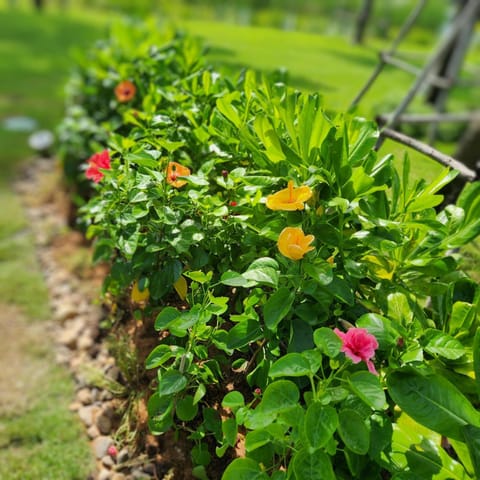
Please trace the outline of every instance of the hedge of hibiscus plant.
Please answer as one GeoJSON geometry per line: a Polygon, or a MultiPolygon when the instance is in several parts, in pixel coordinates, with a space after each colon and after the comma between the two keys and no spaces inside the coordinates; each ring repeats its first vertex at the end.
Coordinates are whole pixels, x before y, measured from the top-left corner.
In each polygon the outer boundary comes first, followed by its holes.
{"type": "Polygon", "coordinates": [[[117,132],[126,136],[135,122],[135,115],[163,101],[172,101],[163,97],[159,88],[173,84],[199,70],[202,59],[199,43],[175,30],[160,27],[157,21],[143,22],[127,19],[112,24],[108,38],[98,42],[84,54],[78,55],[77,64],[66,87],[66,114],[58,129],[60,147],[59,152],[62,160],[65,180],[72,194],[72,200],[80,206],[91,194],[90,183],[86,181],[83,169],[86,158],[107,146],[107,140],[112,133],[117,132]]]}
{"type": "Polygon", "coordinates": [[[411,181],[407,156],[402,171],[397,171],[390,155],[381,158],[373,149],[379,135],[375,125],[365,120],[324,110],[319,96],[304,94],[246,71],[235,83],[206,68],[166,86],[136,86],[152,92],[135,114],[128,117],[129,129],[110,131],[108,145],[91,157],[87,172],[97,193],[82,210],[89,236],[95,239],[95,259],[109,261],[112,268],[103,288],[112,298],[126,299],[141,309],[144,321],[153,320],[159,343],[146,359],[146,368],[158,373],[148,405],[151,431],[159,435],[171,429],[184,429],[193,443],[194,477],[207,478],[212,455],[225,459],[224,479],[244,479],[477,478],[480,415],[477,411],[479,384],[478,286],[459,269],[461,260],[454,251],[480,234],[480,183],[468,184],[454,205],[435,210],[442,201],[441,189],[456,175],[445,169],[434,182],[411,181]],[[246,455],[235,459],[232,449],[240,443],[246,455]]]}

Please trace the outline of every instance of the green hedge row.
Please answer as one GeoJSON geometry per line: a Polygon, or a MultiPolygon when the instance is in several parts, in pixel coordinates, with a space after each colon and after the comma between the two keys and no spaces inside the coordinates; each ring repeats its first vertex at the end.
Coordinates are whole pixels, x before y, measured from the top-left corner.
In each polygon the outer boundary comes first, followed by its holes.
{"type": "Polygon", "coordinates": [[[95,259],[112,265],[103,289],[118,305],[131,305],[144,323],[153,322],[158,343],[146,359],[145,369],[157,371],[148,405],[150,430],[158,436],[171,429],[186,431],[192,442],[193,477],[209,479],[212,456],[224,460],[223,479],[361,479],[476,478],[479,474],[480,415],[476,409],[480,391],[479,310],[480,288],[460,270],[461,260],[454,251],[480,234],[480,183],[468,184],[455,204],[440,210],[441,190],[456,174],[445,169],[433,183],[410,180],[408,156],[401,171],[397,171],[390,155],[379,158],[373,148],[379,135],[375,125],[363,119],[323,110],[321,96],[302,93],[246,70],[235,80],[221,76],[203,61],[201,46],[191,38],[150,25],[117,25],[110,38],[91,51],[72,80],[69,113],[62,126],[65,171],[78,193],[88,184],[90,200],[81,208],[81,219],[95,245],[95,259]],[[245,456],[235,458],[240,446],[245,456]]]}

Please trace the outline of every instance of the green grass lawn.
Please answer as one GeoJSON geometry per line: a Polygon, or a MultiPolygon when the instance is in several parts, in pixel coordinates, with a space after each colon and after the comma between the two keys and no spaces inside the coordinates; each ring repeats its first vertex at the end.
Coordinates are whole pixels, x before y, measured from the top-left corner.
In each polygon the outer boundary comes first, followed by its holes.
{"type": "MultiPolygon", "coordinates": [[[[61,119],[63,103],[62,96],[63,86],[73,63],[72,51],[80,50],[105,34],[107,25],[116,15],[93,10],[72,9],[62,12],[47,2],[47,12],[37,14],[29,9],[30,2],[18,2],[23,8],[8,10],[5,0],[0,7],[0,155],[0,181],[2,208],[0,215],[0,301],[18,306],[30,320],[49,317],[46,292],[34,255],[34,249],[27,229],[28,225],[10,184],[17,166],[32,154],[27,145],[27,133],[7,132],[1,126],[4,119],[11,116],[30,116],[36,120],[40,128],[53,129],[61,119]]],[[[267,72],[286,67],[292,85],[310,91],[319,91],[324,95],[326,107],[341,110],[346,109],[376,64],[378,43],[365,47],[355,47],[343,38],[238,26],[221,23],[189,20],[180,22],[180,26],[193,34],[203,38],[209,46],[209,60],[230,71],[238,72],[239,68],[248,67],[267,72]]],[[[31,386],[32,401],[29,408],[12,417],[0,417],[1,479],[75,479],[75,471],[85,473],[88,455],[85,443],[66,409],[72,394],[72,383],[55,367],[50,367],[48,354],[44,352],[42,365],[46,368],[42,383],[31,386]],[[29,438],[8,448],[9,439],[18,437],[20,433],[29,438]]],[[[389,67],[360,105],[358,113],[368,116],[391,110],[405,93],[413,78],[407,74],[389,67]]],[[[435,163],[414,152],[414,175],[432,178],[440,167],[435,163]]],[[[462,91],[456,98],[459,103],[478,104],[478,93],[462,91]]],[[[380,153],[394,151],[400,163],[404,147],[387,142],[380,153]]],[[[478,267],[478,247],[473,246],[469,251],[471,265],[478,267]]],[[[428,55],[428,48],[408,45],[409,50],[415,50],[421,59],[428,55]]],[[[31,353],[25,352],[26,362],[31,353]]]]}

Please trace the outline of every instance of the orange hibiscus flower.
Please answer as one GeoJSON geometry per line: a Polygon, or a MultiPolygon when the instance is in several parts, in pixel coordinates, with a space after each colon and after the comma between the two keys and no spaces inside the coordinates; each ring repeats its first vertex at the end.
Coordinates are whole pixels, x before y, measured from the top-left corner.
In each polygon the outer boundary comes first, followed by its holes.
{"type": "Polygon", "coordinates": [[[115,88],[115,94],[118,101],[122,103],[125,103],[133,99],[136,93],[136,87],[130,80],[126,80],[119,83],[115,88]]]}
{"type": "Polygon", "coordinates": [[[298,227],[287,227],[282,230],[279,236],[277,245],[280,252],[284,256],[293,260],[300,260],[308,252],[315,249],[309,244],[313,242],[315,237],[312,235],[305,235],[302,229],[298,227]]]}
{"type": "Polygon", "coordinates": [[[287,211],[300,210],[304,210],[304,203],[312,197],[312,190],[307,186],[294,187],[292,179],[288,183],[288,187],[268,196],[266,202],[267,207],[273,210],[282,210],[287,211]]]}
{"type": "Polygon", "coordinates": [[[190,169],[176,162],[169,162],[167,168],[166,179],[167,183],[171,185],[176,188],[179,188],[187,184],[187,180],[177,179],[180,177],[185,177],[190,175],[191,173],[190,169]]]}

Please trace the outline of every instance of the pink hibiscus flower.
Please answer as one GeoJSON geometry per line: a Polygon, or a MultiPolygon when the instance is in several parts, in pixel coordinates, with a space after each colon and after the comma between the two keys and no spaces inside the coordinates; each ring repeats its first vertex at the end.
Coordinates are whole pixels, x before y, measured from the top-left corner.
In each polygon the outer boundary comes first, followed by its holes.
{"type": "Polygon", "coordinates": [[[103,152],[93,154],[88,161],[88,167],[86,171],[86,177],[92,180],[96,183],[100,182],[104,176],[104,173],[99,169],[109,170],[111,167],[110,162],[110,158],[108,150],[101,151],[103,152]]]}
{"type": "Polygon", "coordinates": [[[378,374],[371,359],[375,356],[375,351],[378,347],[378,343],[375,337],[366,330],[365,328],[351,328],[345,333],[336,328],[335,327],[334,332],[342,341],[341,351],[356,364],[362,361],[366,363],[369,371],[377,376],[378,374]]]}

